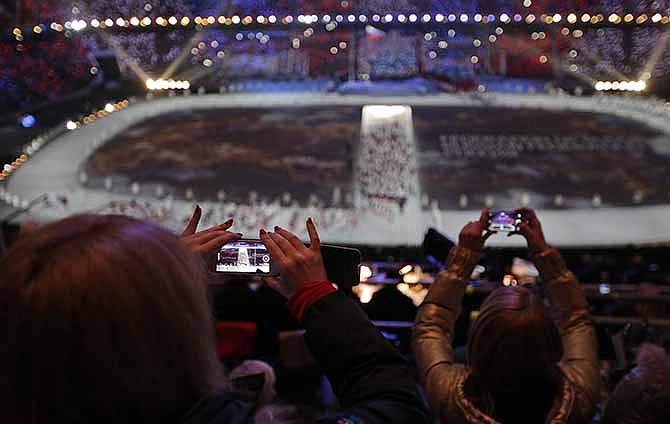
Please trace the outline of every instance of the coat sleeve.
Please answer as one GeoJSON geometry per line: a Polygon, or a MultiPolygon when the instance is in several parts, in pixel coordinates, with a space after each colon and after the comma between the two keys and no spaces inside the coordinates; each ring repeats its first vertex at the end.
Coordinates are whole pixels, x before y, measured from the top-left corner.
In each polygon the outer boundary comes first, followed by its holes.
{"type": "Polygon", "coordinates": [[[328,377],[343,409],[337,416],[324,417],[317,422],[347,422],[371,424],[382,423],[427,423],[427,413],[423,399],[420,395],[414,373],[408,366],[404,358],[382,335],[372,324],[365,313],[354,302],[341,292],[335,292],[324,297],[312,305],[305,311],[302,320],[306,330],[305,338],[309,348],[328,377]]]}
{"type": "Polygon", "coordinates": [[[598,400],[600,380],[595,327],[590,319],[589,308],[585,295],[574,274],[569,270],[560,254],[556,249],[551,248],[533,256],[533,261],[538,269],[541,277],[545,284],[545,291],[547,296],[552,317],[558,326],[561,334],[564,353],[560,366],[567,378],[573,383],[577,390],[577,412],[587,420],[593,416],[595,405],[598,400]]]}
{"type": "Polygon", "coordinates": [[[425,388],[428,400],[434,412],[442,411],[444,406],[453,395],[452,391],[457,375],[463,373],[463,367],[454,365],[452,345],[454,334],[454,324],[461,310],[461,302],[470,276],[479,259],[480,252],[454,246],[449,255],[445,270],[439,274],[419,310],[416,319],[412,335],[412,344],[416,359],[420,378],[425,388]]]}

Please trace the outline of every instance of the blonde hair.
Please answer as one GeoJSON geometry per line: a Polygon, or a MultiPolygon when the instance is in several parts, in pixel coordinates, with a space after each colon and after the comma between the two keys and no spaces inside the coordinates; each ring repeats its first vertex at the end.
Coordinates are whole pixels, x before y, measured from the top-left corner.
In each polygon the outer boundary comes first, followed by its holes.
{"type": "Polygon", "coordinates": [[[47,225],[19,240],[0,262],[2,277],[0,284],[0,362],[0,402],[4,416],[12,423],[45,422],[156,422],[177,419],[202,397],[226,386],[216,354],[214,340],[214,325],[207,298],[204,269],[200,259],[183,247],[177,237],[158,226],[123,216],[105,215],[78,215],[47,225]]]}

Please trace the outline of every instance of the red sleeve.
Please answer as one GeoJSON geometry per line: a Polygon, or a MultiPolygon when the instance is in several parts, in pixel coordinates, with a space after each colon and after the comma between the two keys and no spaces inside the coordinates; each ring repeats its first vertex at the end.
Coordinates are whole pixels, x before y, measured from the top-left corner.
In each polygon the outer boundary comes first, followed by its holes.
{"type": "Polygon", "coordinates": [[[293,317],[300,321],[305,311],[313,304],[322,298],[338,290],[328,281],[316,281],[305,284],[292,295],[289,299],[287,305],[293,317]]]}

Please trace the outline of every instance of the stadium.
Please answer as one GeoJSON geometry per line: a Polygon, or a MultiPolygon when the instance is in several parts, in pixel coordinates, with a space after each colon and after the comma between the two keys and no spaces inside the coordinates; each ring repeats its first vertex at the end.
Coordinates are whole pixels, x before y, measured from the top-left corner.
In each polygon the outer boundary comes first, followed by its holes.
{"type": "MultiPolygon", "coordinates": [[[[542,223],[547,245],[558,250],[586,296],[597,339],[602,398],[588,422],[608,422],[607,401],[626,372],[639,363],[633,358],[644,340],[668,350],[670,263],[670,113],[670,1],[577,0],[471,1],[397,0],[296,1],[132,0],[112,1],[16,0],[0,6],[0,223],[0,254],[44,227],[77,214],[128,216],[181,235],[198,209],[200,230],[234,219],[233,230],[247,239],[259,239],[259,230],[279,227],[306,242],[314,237],[305,223],[311,217],[323,243],[360,250],[356,281],[331,281],[352,298],[391,344],[412,359],[413,320],[451,262],[450,249],[462,248],[462,226],[477,219],[482,209],[495,213],[532,209],[542,223]]],[[[336,402],[318,401],[300,390],[321,378],[296,331],[302,324],[260,279],[210,274],[210,291],[217,323],[219,358],[237,366],[244,359],[266,359],[278,373],[278,398],[319,410],[336,402]],[[226,338],[231,331],[240,337],[231,352],[226,338]]],[[[451,336],[455,346],[466,346],[486,296],[499,287],[532,287],[545,295],[546,274],[517,225],[512,234],[493,234],[469,278],[461,315],[451,336]]],[[[235,254],[228,252],[225,270],[234,269],[235,254]]],[[[265,263],[273,252],[253,251],[265,263]]],[[[431,418],[447,421],[433,406],[431,418]]]]}

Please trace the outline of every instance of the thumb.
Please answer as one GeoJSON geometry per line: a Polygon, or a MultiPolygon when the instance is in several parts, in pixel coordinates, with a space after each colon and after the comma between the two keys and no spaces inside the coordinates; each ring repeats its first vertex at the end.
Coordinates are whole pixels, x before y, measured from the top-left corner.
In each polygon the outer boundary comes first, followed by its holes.
{"type": "Polygon", "coordinates": [[[262,280],[269,287],[279,293],[284,297],[289,298],[290,296],[286,287],[282,284],[281,280],[275,277],[263,277],[262,280]]]}

